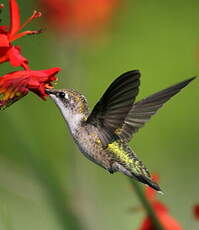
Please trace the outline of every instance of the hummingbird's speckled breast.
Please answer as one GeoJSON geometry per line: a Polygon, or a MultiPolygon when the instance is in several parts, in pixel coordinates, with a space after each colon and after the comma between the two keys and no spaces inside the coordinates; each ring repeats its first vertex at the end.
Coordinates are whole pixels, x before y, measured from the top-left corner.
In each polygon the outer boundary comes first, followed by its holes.
{"type": "Polygon", "coordinates": [[[112,164],[111,166],[112,161],[112,157],[102,146],[97,135],[96,129],[94,126],[90,125],[86,124],[88,125],[83,126],[85,125],[80,126],[73,135],[73,137],[81,152],[90,160],[109,171],[112,171],[112,164]]]}

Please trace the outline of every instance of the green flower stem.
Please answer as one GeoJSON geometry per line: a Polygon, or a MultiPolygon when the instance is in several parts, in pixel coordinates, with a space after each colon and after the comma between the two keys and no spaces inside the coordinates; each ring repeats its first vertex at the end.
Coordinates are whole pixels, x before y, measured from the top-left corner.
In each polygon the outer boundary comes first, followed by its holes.
{"type": "Polygon", "coordinates": [[[155,227],[156,230],[165,230],[164,228],[159,221],[156,214],[150,204],[145,195],[143,190],[140,185],[139,182],[138,182],[134,180],[129,178],[129,180],[134,189],[134,190],[136,194],[143,206],[147,214],[150,218],[152,222],[155,227]]]}

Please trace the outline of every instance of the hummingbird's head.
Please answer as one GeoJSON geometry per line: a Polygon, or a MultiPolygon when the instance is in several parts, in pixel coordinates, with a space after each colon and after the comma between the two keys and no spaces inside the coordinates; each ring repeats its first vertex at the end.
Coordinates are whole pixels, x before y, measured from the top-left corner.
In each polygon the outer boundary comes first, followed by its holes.
{"type": "Polygon", "coordinates": [[[50,96],[57,106],[61,112],[66,122],[67,122],[72,134],[75,134],[78,129],[82,123],[84,121],[85,121],[88,115],[88,107],[87,102],[85,97],[79,93],[71,89],[46,89],[46,93],[50,96]]]}
{"type": "Polygon", "coordinates": [[[74,134],[75,134],[77,130],[80,126],[83,121],[85,121],[88,115],[88,109],[87,102],[84,96],[77,92],[73,90],[69,89],[63,89],[59,90],[55,89],[46,89],[46,92],[52,99],[54,101],[61,112],[70,129],[73,135],[74,134]]]}
{"type": "Polygon", "coordinates": [[[62,112],[63,111],[67,111],[72,114],[87,114],[88,110],[87,102],[85,97],[83,95],[76,91],[71,89],[46,89],[46,93],[50,96],[62,112]]]}

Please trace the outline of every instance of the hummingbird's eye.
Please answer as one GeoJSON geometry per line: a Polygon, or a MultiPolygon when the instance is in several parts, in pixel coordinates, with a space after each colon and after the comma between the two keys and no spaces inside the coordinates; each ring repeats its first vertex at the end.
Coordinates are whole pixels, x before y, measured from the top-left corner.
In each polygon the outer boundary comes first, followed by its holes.
{"type": "Polygon", "coordinates": [[[61,98],[65,98],[65,93],[63,92],[59,92],[58,96],[61,98]]]}

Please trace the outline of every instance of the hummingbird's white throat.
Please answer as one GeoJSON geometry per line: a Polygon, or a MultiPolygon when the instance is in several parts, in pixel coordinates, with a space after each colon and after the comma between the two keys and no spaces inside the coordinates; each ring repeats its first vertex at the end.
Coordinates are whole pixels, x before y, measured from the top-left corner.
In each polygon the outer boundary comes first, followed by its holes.
{"type": "MultiPolygon", "coordinates": [[[[62,115],[67,123],[72,134],[74,135],[78,128],[80,123],[82,120],[84,116],[83,114],[79,113],[74,113],[71,109],[69,105],[67,108],[59,98],[52,94],[50,94],[50,96],[54,101],[59,109],[61,111],[62,115]]],[[[68,97],[68,94],[65,94],[65,98],[68,97]]]]}
{"type": "Polygon", "coordinates": [[[65,99],[67,99],[68,101],[69,97],[67,93],[66,92],[65,95],[65,99]]]}

